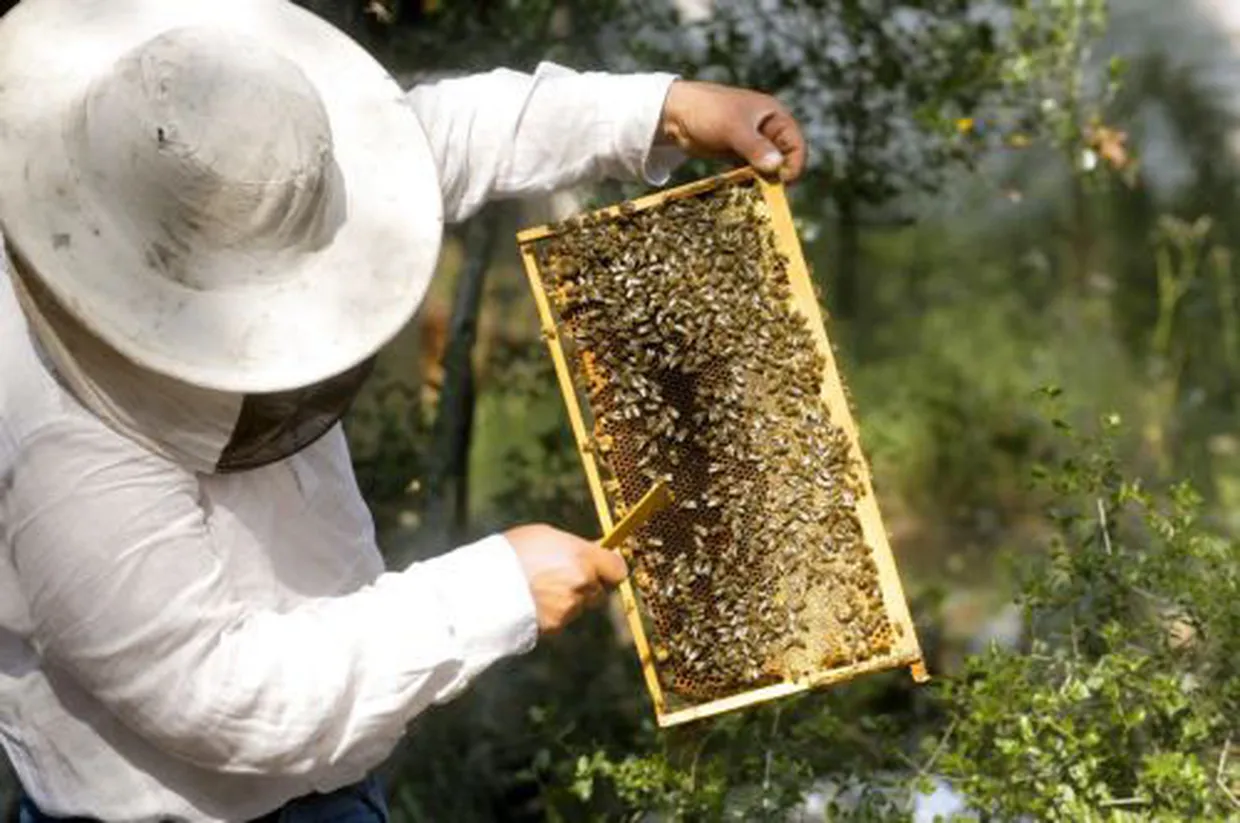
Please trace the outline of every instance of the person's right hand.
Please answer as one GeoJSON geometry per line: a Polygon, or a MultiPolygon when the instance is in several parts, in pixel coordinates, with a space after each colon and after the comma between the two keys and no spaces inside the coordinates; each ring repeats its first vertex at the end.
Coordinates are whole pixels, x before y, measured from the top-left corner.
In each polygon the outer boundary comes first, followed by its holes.
{"type": "Polygon", "coordinates": [[[601,603],[607,590],[616,586],[628,576],[626,564],[620,554],[601,548],[598,544],[546,525],[537,524],[517,527],[505,532],[505,536],[513,547],[527,579],[536,608],[538,625],[542,634],[553,634],[561,630],[587,607],[601,603]]]}

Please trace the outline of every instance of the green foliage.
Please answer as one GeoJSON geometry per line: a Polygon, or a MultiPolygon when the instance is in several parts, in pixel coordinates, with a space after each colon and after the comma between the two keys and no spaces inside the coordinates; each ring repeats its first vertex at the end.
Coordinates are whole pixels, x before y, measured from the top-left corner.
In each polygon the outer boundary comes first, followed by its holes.
{"type": "Polygon", "coordinates": [[[587,806],[599,800],[595,793],[610,788],[614,793],[613,803],[621,808],[637,810],[658,809],[678,819],[718,815],[722,807],[727,787],[719,774],[698,776],[692,772],[675,769],[662,755],[629,756],[617,761],[609,759],[603,752],[596,751],[590,755],[582,755],[575,762],[575,769],[570,787],[573,798],[582,806],[587,806]]]}
{"type": "Polygon", "coordinates": [[[687,75],[766,90],[784,99],[802,119],[811,143],[811,173],[801,189],[816,197],[880,204],[915,185],[936,186],[945,161],[958,155],[956,119],[970,115],[997,80],[995,31],[972,0],[934,0],[912,3],[901,0],[777,0],[726,0],[714,3],[710,17],[687,25],[657,8],[647,14],[640,55],[645,62],[675,67],[687,75]]]}
{"type": "Polygon", "coordinates": [[[781,820],[814,793],[833,820],[907,820],[913,793],[929,775],[941,775],[967,797],[972,808],[997,820],[1158,820],[1223,819],[1240,813],[1235,799],[1240,767],[1229,754],[1240,713],[1240,547],[1205,530],[1198,518],[1200,501],[1186,484],[1158,496],[1123,476],[1111,445],[1114,431],[1097,440],[1074,434],[1065,422],[1054,420],[1067,442],[1063,458],[1039,472],[1050,496],[1046,519],[1053,532],[1048,552],[1024,557],[1015,578],[1029,633],[1027,649],[991,649],[968,660],[963,672],[909,702],[897,675],[874,679],[658,735],[647,728],[618,752],[575,733],[559,737],[560,757],[545,760],[544,797],[552,820],[639,820],[650,813],[669,820],[781,820]]]}
{"type": "Polygon", "coordinates": [[[418,389],[399,377],[380,367],[344,422],[350,441],[354,467],[360,488],[368,500],[375,503],[395,501],[407,496],[410,485],[422,474],[422,458],[430,426],[428,408],[418,389]]]}
{"type": "Polygon", "coordinates": [[[1047,379],[1082,384],[1095,379],[1102,366],[1062,348],[1045,346],[1046,322],[1031,314],[1016,295],[991,293],[980,285],[975,296],[929,309],[897,325],[899,341],[870,340],[874,350],[863,367],[849,369],[861,416],[864,440],[886,496],[896,498],[923,518],[945,523],[978,524],[978,529],[1007,529],[1034,504],[1028,489],[1028,469],[1050,446],[1043,435],[1035,409],[1029,407],[1029,387],[1047,379]]]}
{"type": "Polygon", "coordinates": [[[1009,4],[1011,19],[1009,36],[1015,48],[1004,72],[1010,90],[1027,116],[1040,116],[1042,122],[1034,131],[1047,134],[1059,145],[1070,145],[1082,140],[1086,120],[1102,112],[1116,90],[1123,63],[1118,60],[1101,61],[1098,48],[1108,25],[1109,0],[1016,0],[1009,4]]]}
{"type": "Polygon", "coordinates": [[[634,56],[641,66],[676,69],[685,76],[761,89],[779,97],[799,117],[809,144],[808,169],[792,193],[802,232],[811,237],[831,231],[834,242],[827,300],[834,314],[850,319],[869,315],[859,246],[861,228],[867,220],[900,220],[899,210],[910,195],[937,191],[974,156],[975,143],[957,124],[970,119],[1001,82],[999,41],[981,2],[970,0],[717,0],[707,18],[687,24],[668,11],[664,0],[646,0],[636,22],[625,17],[620,24],[636,28],[634,56]]]}
{"type": "Polygon", "coordinates": [[[1002,820],[1028,814],[1039,820],[1116,820],[1122,813],[1145,819],[1220,819],[1240,812],[1232,790],[1240,770],[1227,756],[1240,714],[1236,656],[1240,649],[1240,546],[1210,533],[1199,524],[1200,498],[1184,483],[1159,497],[1124,476],[1107,440],[1097,443],[1070,434],[1076,448],[1043,475],[1055,498],[1049,516],[1056,529],[1047,554],[1028,558],[1020,575],[1020,601],[1025,610],[1032,642],[1028,651],[994,650],[970,660],[966,670],[943,690],[953,721],[951,743],[941,761],[943,770],[979,809],[1002,820]]]}
{"type": "Polygon", "coordinates": [[[522,340],[496,347],[492,355],[491,369],[497,383],[504,388],[496,392],[504,401],[526,410],[543,412],[538,419],[527,419],[523,428],[527,435],[521,443],[507,443],[500,456],[502,471],[508,482],[505,488],[497,493],[491,504],[497,512],[522,512],[525,518],[549,522],[587,535],[599,529],[587,487],[583,481],[582,466],[559,393],[551,361],[541,340],[534,344],[522,340]]]}
{"type": "Polygon", "coordinates": [[[565,741],[573,754],[558,763],[546,799],[555,820],[639,820],[650,814],[661,820],[734,821],[782,820],[804,806],[807,792],[815,794],[823,807],[854,820],[888,820],[906,814],[910,796],[907,778],[899,775],[909,759],[893,741],[903,737],[898,716],[868,716],[901,689],[893,678],[881,677],[865,683],[785,701],[780,704],[662,732],[644,734],[629,751],[612,753],[583,739],[565,741]]]}

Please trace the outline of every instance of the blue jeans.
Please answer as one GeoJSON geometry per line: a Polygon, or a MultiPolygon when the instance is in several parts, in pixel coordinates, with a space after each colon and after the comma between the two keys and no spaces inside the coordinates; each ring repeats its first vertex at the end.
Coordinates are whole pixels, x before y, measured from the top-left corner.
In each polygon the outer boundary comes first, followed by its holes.
{"type": "MultiPolygon", "coordinates": [[[[361,782],[326,794],[313,794],[294,799],[281,808],[259,819],[254,823],[388,823],[389,817],[383,790],[379,780],[372,776],[361,782]]],[[[53,818],[44,814],[24,795],[19,804],[19,823],[97,823],[87,818],[53,818]]]]}

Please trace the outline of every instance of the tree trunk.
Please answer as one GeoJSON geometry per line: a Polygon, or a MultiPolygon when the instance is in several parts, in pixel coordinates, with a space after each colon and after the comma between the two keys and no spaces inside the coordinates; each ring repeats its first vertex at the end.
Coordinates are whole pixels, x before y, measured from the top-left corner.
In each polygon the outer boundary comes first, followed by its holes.
{"type": "Polygon", "coordinates": [[[860,309],[860,229],[858,205],[853,197],[846,195],[837,200],[838,215],[837,220],[837,269],[833,278],[834,294],[828,294],[827,300],[830,313],[838,319],[849,321],[856,319],[860,309]]]}
{"type": "Polygon", "coordinates": [[[426,486],[428,496],[425,508],[422,544],[435,551],[444,550],[462,538],[468,523],[469,486],[468,467],[476,396],[473,357],[486,278],[493,256],[502,215],[498,208],[492,207],[475,216],[465,230],[466,258],[458,277],[443,362],[443,381],[431,437],[426,486]]]}

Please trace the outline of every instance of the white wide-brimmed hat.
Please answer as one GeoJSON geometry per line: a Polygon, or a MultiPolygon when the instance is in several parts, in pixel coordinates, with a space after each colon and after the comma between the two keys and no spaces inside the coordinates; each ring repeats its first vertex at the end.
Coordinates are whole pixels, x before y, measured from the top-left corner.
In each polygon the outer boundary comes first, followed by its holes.
{"type": "Polygon", "coordinates": [[[0,232],[64,310],[100,339],[142,368],[206,389],[242,393],[277,392],[309,385],[346,371],[369,358],[412,317],[434,270],[442,234],[441,194],[429,145],[397,82],[359,46],[326,22],[284,0],[25,0],[0,20],[0,232]]]}

